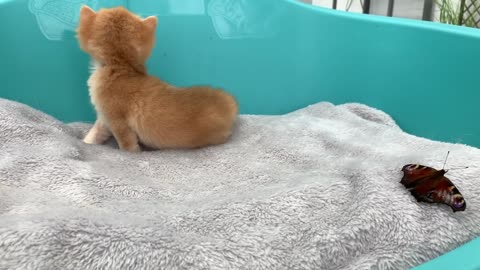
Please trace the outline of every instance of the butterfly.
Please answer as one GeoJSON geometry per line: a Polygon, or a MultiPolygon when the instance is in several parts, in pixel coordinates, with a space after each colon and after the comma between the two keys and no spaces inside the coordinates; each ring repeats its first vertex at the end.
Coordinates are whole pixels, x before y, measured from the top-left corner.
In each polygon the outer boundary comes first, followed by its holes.
{"type": "Polygon", "coordinates": [[[407,189],[408,189],[418,202],[441,203],[448,205],[452,208],[453,212],[462,211],[466,210],[466,203],[463,196],[457,188],[445,175],[447,171],[443,169],[439,170],[426,166],[417,164],[408,164],[402,167],[402,171],[404,174],[400,182],[407,189]]]}

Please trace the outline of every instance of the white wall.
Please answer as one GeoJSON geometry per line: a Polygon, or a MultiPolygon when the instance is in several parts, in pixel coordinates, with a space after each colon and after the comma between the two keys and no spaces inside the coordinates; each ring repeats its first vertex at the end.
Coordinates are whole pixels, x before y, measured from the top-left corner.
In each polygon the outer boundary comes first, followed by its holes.
{"type": "MultiPolygon", "coordinates": [[[[332,7],[332,0],[313,0],[312,4],[325,7],[332,7]]],[[[353,3],[349,11],[354,12],[362,12],[362,8],[359,0],[353,0],[353,3]]],[[[346,6],[349,1],[347,0],[338,0],[337,3],[337,9],[340,10],[345,10],[346,8],[346,6]]],[[[380,1],[384,1],[386,0],[382,0],[380,1]]]]}

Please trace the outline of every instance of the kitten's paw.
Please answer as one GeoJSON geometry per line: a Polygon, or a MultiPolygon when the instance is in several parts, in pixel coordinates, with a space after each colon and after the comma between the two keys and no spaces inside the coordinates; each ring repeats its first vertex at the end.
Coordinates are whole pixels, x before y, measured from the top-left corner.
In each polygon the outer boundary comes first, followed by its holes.
{"type": "Polygon", "coordinates": [[[89,136],[87,135],[83,140],[84,143],[89,144],[96,144],[96,141],[94,137],[93,136],[89,136]]]}
{"type": "Polygon", "coordinates": [[[139,144],[135,144],[137,145],[132,145],[121,147],[122,150],[134,153],[138,153],[141,152],[141,146],[140,148],[139,144]]]}

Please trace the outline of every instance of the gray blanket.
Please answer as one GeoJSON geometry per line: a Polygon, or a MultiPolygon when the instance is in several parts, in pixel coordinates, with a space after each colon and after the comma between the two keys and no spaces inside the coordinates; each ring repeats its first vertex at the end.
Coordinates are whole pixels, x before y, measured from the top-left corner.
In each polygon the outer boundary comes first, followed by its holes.
{"type": "Polygon", "coordinates": [[[232,139],[227,144],[195,150],[172,150],[150,151],[133,154],[119,151],[114,142],[101,146],[85,145],[81,140],[90,124],[64,124],[47,115],[20,104],[0,99],[0,269],[295,269],[406,269],[442,254],[480,235],[480,184],[480,150],[469,146],[436,142],[404,133],[387,114],[360,104],[334,105],[322,102],[282,116],[240,116],[232,139]],[[400,183],[402,165],[409,163],[419,163],[441,169],[447,150],[451,152],[446,168],[451,170],[447,174],[467,200],[467,211],[455,213],[446,205],[418,203],[400,183]]]}

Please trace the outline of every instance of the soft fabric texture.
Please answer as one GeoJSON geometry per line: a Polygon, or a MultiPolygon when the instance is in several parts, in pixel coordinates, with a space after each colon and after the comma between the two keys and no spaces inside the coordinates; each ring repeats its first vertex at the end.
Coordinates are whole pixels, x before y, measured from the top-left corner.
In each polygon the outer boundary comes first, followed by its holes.
{"type": "Polygon", "coordinates": [[[431,141],[404,133],[389,116],[378,110],[359,104],[334,105],[322,102],[282,116],[262,116],[240,115],[233,136],[227,144],[194,150],[166,150],[129,153],[118,150],[114,142],[104,145],[86,145],[81,140],[90,124],[64,124],[45,114],[15,102],[0,99],[0,269],[356,269],[406,269],[442,254],[480,235],[480,184],[480,150],[469,146],[431,141]],[[446,167],[453,170],[446,173],[466,198],[467,211],[454,213],[447,205],[418,203],[400,183],[402,166],[408,163],[419,163],[441,169],[447,152],[451,151],[446,167]]]}

